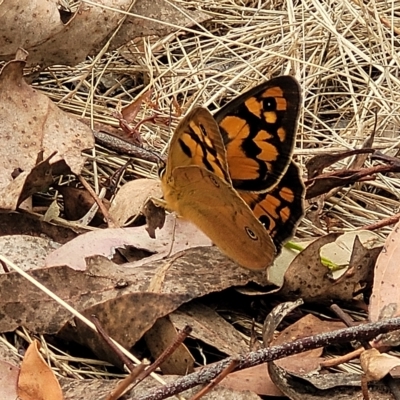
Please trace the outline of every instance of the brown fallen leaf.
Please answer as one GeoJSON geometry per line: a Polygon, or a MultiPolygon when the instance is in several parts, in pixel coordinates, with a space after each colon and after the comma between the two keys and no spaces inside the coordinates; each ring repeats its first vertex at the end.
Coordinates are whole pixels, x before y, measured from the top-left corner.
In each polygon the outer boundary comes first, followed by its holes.
{"type": "Polygon", "coordinates": [[[257,395],[274,396],[281,397],[282,393],[270,379],[266,365],[262,364],[257,366],[234,372],[228,375],[219,385],[228,388],[239,391],[249,391],[259,394],[257,395]]]}
{"type": "Polygon", "coordinates": [[[200,340],[209,345],[228,355],[242,354],[250,349],[238,331],[215,311],[209,307],[197,301],[191,301],[190,303],[182,305],[179,309],[170,314],[170,319],[177,328],[183,329],[186,324],[190,325],[193,330],[190,337],[200,340]]]}
{"type": "MultiPolygon", "coordinates": [[[[277,345],[293,341],[301,338],[346,327],[346,326],[343,322],[329,321],[325,321],[318,318],[311,314],[310,313],[285,329],[273,340],[272,345],[277,345]]],[[[319,370],[319,365],[323,358],[321,357],[323,349],[319,348],[284,358],[275,362],[279,366],[289,372],[297,374],[306,375],[314,371],[319,370]]]]}
{"type": "MultiPolygon", "coordinates": [[[[66,219],[70,221],[76,221],[80,219],[87,214],[95,202],[94,198],[92,196],[87,190],[79,188],[68,186],[64,186],[54,185],[53,187],[59,191],[63,197],[64,202],[64,206],[63,210],[66,219]]],[[[95,216],[91,222],[91,225],[98,226],[104,222],[104,216],[100,209],[98,209],[95,216]]],[[[105,207],[108,208],[110,207],[110,202],[106,199],[103,198],[102,201],[105,207]]]]}
{"type": "Polygon", "coordinates": [[[82,61],[90,54],[98,54],[116,30],[123,18],[123,22],[109,46],[108,51],[115,49],[129,42],[136,37],[143,37],[154,34],[162,37],[176,30],[170,24],[183,27],[193,25],[193,21],[202,22],[210,17],[198,11],[184,9],[188,17],[164,0],[138,0],[130,9],[131,0],[99,0],[92,4],[80,2],[77,8],[59,13],[57,2],[24,0],[17,3],[11,2],[2,4],[2,19],[3,23],[0,28],[0,60],[10,60],[19,47],[25,47],[31,54],[28,64],[33,65],[49,66],[54,64],[75,65],[82,61]],[[119,10],[130,11],[133,15],[125,17],[119,10]],[[82,36],[82,26],[86,28],[82,36]]]}
{"type": "Polygon", "coordinates": [[[387,238],[382,251],[378,256],[375,268],[372,294],[370,298],[369,311],[369,321],[376,322],[378,320],[400,315],[400,276],[398,267],[398,263],[400,258],[400,221],[394,227],[392,231],[387,238]]]}
{"type": "MultiPolygon", "coordinates": [[[[74,379],[60,378],[61,385],[65,396],[65,400],[76,400],[78,399],[93,400],[105,399],[118,383],[116,380],[94,379],[88,379],[82,380],[74,379]]],[[[217,387],[210,393],[204,396],[204,400],[219,400],[223,399],[236,400],[260,400],[260,397],[253,393],[248,391],[242,392],[221,387],[217,387]]],[[[153,379],[146,379],[125,395],[124,398],[135,399],[141,398],[145,396],[152,390],[153,390],[161,385],[153,379]]],[[[197,387],[186,391],[180,394],[186,399],[190,399],[199,390],[197,387]]],[[[170,383],[177,379],[177,376],[173,376],[163,375],[163,380],[170,383]]]]}
{"type": "MultiPolygon", "coordinates": [[[[265,274],[245,270],[222,255],[216,248],[202,247],[185,251],[180,257],[173,256],[170,260],[161,260],[144,265],[131,267],[129,263],[122,265],[117,265],[99,256],[88,260],[88,268],[84,271],[76,271],[66,266],[33,270],[30,274],[50,290],[88,317],[94,314],[108,334],[128,349],[135,344],[154,323],[159,318],[169,314],[184,303],[212,292],[220,291],[232,286],[243,286],[252,281],[262,286],[267,285],[265,274]],[[148,291],[154,277],[159,270],[163,270],[167,263],[168,268],[163,274],[163,279],[157,293],[148,291]]],[[[15,272],[5,274],[0,274],[0,310],[0,332],[11,331],[21,324],[33,332],[55,334],[71,319],[70,313],[65,309],[15,272]]],[[[104,343],[88,328],[75,320],[72,325],[66,324],[64,333],[71,340],[80,342],[93,348],[102,358],[111,359],[119,365],[104,347],[104,343]]]]}
{"type": "Polygon", "coordinates": [[[368,381],[375,381],[383,379],[393,368],[400,366],[400,358],[388,354],[380,353],[376,348],[372,348],[364,351],[360,356],[360,363],[368,381]]]}
{"type": "Polygon", "coordinates": [[[121,114],[124,119],[129,123],[130,123],[134,122],[138,114],[142,104],[144,101],[148,101],[151,98],[153,90],[152,89],[146,91],[133,101],[121,109],[121,114]]]}
{"type": "Polygon", "coordinates": [[[53,400],[63,400],[63,397],[59,383],[50,367],[45,362],[39,351],[40,345],[38,341],[34,340],[29,346],[22,362],[18,382],[18,395],[21,400],[36,400],[40,399],[53,400]]]}
{"type": "Polygon", "coordinates": [[[41,219],[38,216],[24,213],[0,213],[0,231],[2,235],[13,235],[26,234],[33,237],[45,235],[58,243],[63,244],[76,237],[80,233],[88,232],[85,228],[76,227],[73,228],[56,225],[41,219]]]}
{"type": "Polygon", "coordinates": [[[83,166],[85,159],[81,154],[82,150],[94,147],[94,139],[90,129],[62,111],[44,95],[30,87],[23,79],[23,69],[25,65],[26,53],[21,51],[16,55],[16,59],[5,64],[0,73],[0,115],[1,124],[0,129],[0,135],[3,139],[3,145],[0,150],[0,189],[2,193],[0,204],[0,209],[14,210],[22,200],[49,183],[50,166],[57,162],[64,161],[73,172],[78,174],[83,166]],[[41,163],[37,163],[38,157],[42,156],[46,159],[41,163]],[[50,157],[55,152],[54,156],[50,157]]]}
{"type": "Polygon", "coordinates": [[[337,280],[331,278],[327,267],[323,265],[320,259],[320,251],[321,247],[334,241],[340,234],[330,234],[316,240],[299,253],[289,267],[285,274],[285,281],[281,291],[283,295],[300,297],[307,301],[320,302],[338,300],[349,301],[353,299],[353,295],[356,290],[364,286],[371,281],[372,273],[376,259],[381,250],[380,247],[369,249],[363,246],[357,236],[354,241],[348,270],[337,280]]]}
{"type": "MultiPolygon", "coordinates": [[[[173,324],[168,316],[158,319],[149,331],[145,333],[144,338],[148,348],[153,358],[156,359],[167,349],[172,345],[176,339],[178,333],[173,324]]],[[[172,375],[185,375],[194,371],[194,359],[193,357],[185,345],[182,342],[174,351],[160,366],[161,371],[165,374],[172,375]]]]}

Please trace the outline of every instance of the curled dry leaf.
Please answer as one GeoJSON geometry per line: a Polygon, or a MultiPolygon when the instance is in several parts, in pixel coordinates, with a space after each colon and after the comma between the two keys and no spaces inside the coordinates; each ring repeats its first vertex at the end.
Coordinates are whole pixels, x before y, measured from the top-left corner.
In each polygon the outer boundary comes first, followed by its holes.
{"type": "Polygon", "coordinates": [[[373,348],[364,351],[360,356],[360,360],[361,366],[366,376],[368,381],[379,380],[383,378],[394,368],[400,366],[400,358],[386,354],[381,354],[378,349],[373,348]]]}
{"type": "Polygon", "coordinates": [[[63,160],[74,173],[79,174],[85,160],[81,155],[82,150],[94,147],[94,139],[90,129],[62,111],[45,96],[29,86],[23,79],[23,69],[25,65],[25,54],[21,51],[13,61],[8,62],[0,72],[0,118],[2,122],[0,126],[0,137],[4,138],[0,151],[0,189],[2,193],[0,204],[1,209],[14,210],[23,199],[49,184],[51,177],[50,165],[63,160]],[[42,163],[37,164],[42,152],[45,159],[42,163]],[[56,152],[54,156],[49,156],[56,152]]]}
{"type": "Polygon", "coordinates": [[[53,372],[44,360],[39,351],[40,345],[38,341],[34,340],[28,347],[21,365],[21,369],[18,381],[18,395],[21,400],[36,400],[40,399],[53,400],[63,400],[61,388],[53,372]]]}
{"type": "Polygon", "coordinates": [[[137,179],[127,183],[121,187],[112,202],[109,212],[118,227],[122,227],[129,219],[141,213],[146,202],[150,197],[159,199],[163,196],[159,180],[149,179],[137,179]]]}
{"type": "MultiPolygon", "coordinates": [[[[58,1],[33,0],[22,0],[17,2],[2,2],[1,8],[2,23],[0,27],[0,60],[10,60],[19,47],[23,47],[31,53],[29,64],[47,66],[55,64],[75,65],[82,61],[90,54],[96,54],[102,49],[125,15],[120,10],[129,10],[132,0],[97,0],[95,5],[81,2],[75,11],[65,10],[61,13],[58,8],[58,1]]],[[[164,36],[176,29],[160,22],[162,21],[182,27],[193,24],[193,21],[203,22],[207,17],[202,13],[195,11],[184,10],[188,17],[164,0],[137,0],[131,10],[133,16],[127,17],[109,47],[109,51],[119,47],[137,37],[152,35],[164,36]]]]}

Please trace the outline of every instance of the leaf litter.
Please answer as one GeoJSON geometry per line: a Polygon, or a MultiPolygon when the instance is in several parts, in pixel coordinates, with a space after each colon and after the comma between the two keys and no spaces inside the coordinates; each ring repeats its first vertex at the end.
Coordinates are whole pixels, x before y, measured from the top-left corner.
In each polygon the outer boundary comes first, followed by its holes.
{"type": "MultiPolygon", "coordinates": [[[[32,121],[44,114],[37,104],[46,105],[60,125],[51,131],[51,140],[29,144],[27,152],[17,142],[3,148],[5,157],[19,153],[15,163],[4,164],[3,209],[12,210],[33,195],[31,212],[32,234],[46,233],[64,245],[47,257],[49,267],[30,271],[32,275],[83,313],[96,313],[109,334],[128,347],[137,342],[159,317],[167,317],[182,330],[183,323],[172,316],[183,312],[198,330],[208,332],[191,336],[209,360],[213,357],[203,349],[214,346],[226,355],[229,351],[246,352],[246,345],[262,334],[249,328],[252,317],[259,320],[270,311],[269,303],[280,300],[279,295],[301,296],[315,303],[313,313],[331,319],[333,314],[320,304],[344,300],[359,312],[372,293],[369,314],[371,320],[397,315],[398,303],[396,294],[389,291],[395,284],[397,275],[389,268],[395,258],[395,230],[377,259],[380,248],[366,245],[361,229],[357,239],[343,235],[327,253],[320,249],[323,242],[333,241],[332,237],[318,239],[289,261],[279,261],[280,276],[286,275],[286,282],[276,281],[278,287],[283,286],[279,294],[262,295],[266,281],[234,266],[211,247],[190,248],[202,244],[200,233],[188,234],[187,227],[179,221],[175,227],[175,236],[181,234],[182,254],[169,252],[173,230],[167,221],[166,236],[162,236],[161,222],[148,223],[156,239],[150,239],[143,227],[102,230],[83,225],[83,221],[63,207],[73,197],[73,206],[79,205],[79,196],[67,194],[62,201],[53,182],[53,175],[58,177],[58,183],[71,185],[81,172],[97,191],[126,162],[126,157],[100,146],[85,153],[87,163],[79,153],[93,146],[92,132],[71,116],[117,130],[120,121],[112,115],[119,103],[134,110],[127,123],[137,130],[143,146],[135,152],[134,167],[128,167],[119,187],[127,189],[106,195],[105,201],[123,204],[118,216],[121,226],[131,217],[143,212],[143,200],[130,200],[127,179],[156,177],[154,153],[162,158],[172,131],[180,116],[197,103],[215,110],[237,94],[273,75],[290,73],[296,75],[304,91],[304,113],[301,120],[295,159],[302,164],[316,156],[308,197],[307,212],[297,232],[298,237],[309,239],[331,232],[340,233],[373,226],[398,214],[399,181],[396,162],[398,142],[398,80],[391,70],[380,76],[385,67],[381,56],[398,41],[395,16],[391,26],[385,16],[396,15],[390,4],[375,2],[373,11],[354,2],[342,2],[333,10],[322,4],[291,4],[286,10],[276,3],[254,11],[254,4],[236,5],[229,1],[217,2],[211,0],[200,4],[176,1],[176,8],[163,1],[157,10],[167,6],[176,22],[196,20],[202,24],[176,33],[161,23],[138,18],[136,13],[146,16],[146,1],[136,2],[132,17],[146,22],[148,37],[126,42],[135,36],[132,24],[117,11],[91,5],[79,13],[74,7],[65,9],[71,20],[64,25],[53,12],[54,23],[40,34],[49,34],[53,41],[46,48],[46,39],[27,59],[28,63],[50,65],[48,69],[30,77],[38,97],[22,79],[21,55],[13,61],[16,47],[5,56],[17,77],[8,90],[20,107],[9,105],[4,108],[2,136],[9,132],[42,131],[45,124],[24,126],[27,111],[32,121]],[[201,305],[191,309],[191,300],[215,292],[224,300],[228,287],[246,285],[258,283],[247,302],[248,324],[236,323],[241,335],[234,334],[211,310],[203,313],[201,305]],[[82,18],[94,22],[96,12],[110,20],[79,46],[71,46],[82,18]],[[71,158],[63,150],[66,135],[60,129],[65,127],[88,135],[76,141],[71,158]],[[385,151],[386,160],[362,155],[351,158],[361,146],[385,151]],[[333,262],[346,267],[338,279],[320,260],[320,253],[333,262]],[[38,220],[55,200],[62,206],[46,222],[38,220]],[[148,256],[135,262],[123,247],[134,246],[134,257],[139,257],[138,247],[148,256]],[[109,31],[115,32],[117,39],[102,46],[109,31]],[[97,56],[77,65],[89,52],[97,56]],[[343,54],[356,62],[343,62],[343,54]],[[324,156],[332,154],[338,157],[328,161],[324,156]],[[124,24],[122,29],[114,28],[120,20],[124,24]],[[85,230],[93,231],[69,240],[85,230]],[[135,103],[142,93],[146,100],[135,103]],[[301,24],[311,16],[312,24],[301,24]],[[58,103],[55,109],[47,97],[58,103]],[[105,52],[127,44],[115,52],[105,52]],[[226,336],[233,344],[223,343],[226,336]]],[[[2,275],[1,305],[3,330],[19,332],[19,325],[27,326],[33,332],[51,332],[86,343],[96,354],[121,366],[121,361],[89,329],[70,319],[71,314],[12,271],[2,275]],[[8,285],[21,290],[7,290],[8,285]]],[[[21,232],[2,215],[3,226],[17,235],[23,231],[21,215],[13,221],[21,222],[21,232]]],[[[72,399],[81,389],[70,381],[62,388],[72,399]]],[[[353,398],[359,389],[351,394],[326,392],[324,397],[353,398]]],[[[391,230],[390,225],[381,224],[378,234],[384,239],[391,230]]],[[[76,377],[88,373],[83,369],[71,371],[66,368],[64,374],[76,377]]],[[[331,387],[343,385],[345,377],[340,374],[331,387]]],[[[41,248],[36,261],[39,266],[44,253],[41,248]]],[[[144,380],[145,391],[150,392],[150,380],[144,380]]],[[[281,377],[289,388],[290,377],[281,377]]],[[[28,257],[26,269],[33,268],[28,257]]],[[[351,309],[353,317],[359,318],[358,313],[351,309]]],[[[297,393],[285,391],[290,398],[297,393]]],[[[270,388],[264,394],[277,393],[270,388]]],[[[330,356],[326,348],[322,356],[330,356]]],[[[312,323],[306,322],[305,332],[312,323]]]]}

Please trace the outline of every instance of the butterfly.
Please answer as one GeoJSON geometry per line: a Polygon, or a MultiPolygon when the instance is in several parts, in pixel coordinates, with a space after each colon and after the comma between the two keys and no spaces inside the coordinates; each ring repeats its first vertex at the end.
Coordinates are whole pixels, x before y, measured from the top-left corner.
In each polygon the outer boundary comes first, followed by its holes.
{"type": "Polygon", "coordinates": [[[167,163],[158,169],[167,208],[195,224],[229,257],[245,268],[256,270],[264,269],[271,264],[284,243],[291,237],[303,213],[304,188],[298,167],[292,160],[292,156],[301,100],[299,85],[293,77],[281,76],[259,85],[228,103],[213,116],[207,109],[198,107],[189,112],[177,126],[170,143],[167,163]]]}

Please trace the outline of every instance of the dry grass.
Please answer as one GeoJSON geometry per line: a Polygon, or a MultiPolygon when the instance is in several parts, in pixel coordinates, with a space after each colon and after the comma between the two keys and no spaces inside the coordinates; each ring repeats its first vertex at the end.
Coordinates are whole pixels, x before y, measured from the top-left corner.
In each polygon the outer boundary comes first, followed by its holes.
{"type": "MultiPolygon", "coordinates": [[[[117,126],[117,121],[110,115],[120,100],[123,106],[133,101],[138,95],[151,89],[161,116],[172,119],[172,128],[159,124],[143,124],[140,129],[146,147],[164,155],[173,128],[179,120],[180,112],[176,104],[186,113],[194,104],[206,106],[213,110],[240,93],[273,76],[285,74],[292,74],[299,80],[303,90],[304,106],[299,128],[296,160],[303,165],[307,159],[316,154],[359,147],[376,126],[374,147],[392,155],[397,155],[400,97],[399,60],[397,50],[400,44],[397,27],[400,27],[400,8],[395,2],[377,1],[367,5],[352,1],[325,1],[310,0],[301,2],[261,1],[207,0],[200,2],[181,0],[174,3],[178,6],[199,9],[210,16],[209,22],[160,38],[142,38],[125,47],[81,64],[73,68],[53,67],[41,74],[35,85],[45,92],[65,110],[91,120],[117,126]]],[[[395,176],[379,176],[376,180],[344,189],[326,199],[324,211],[336,220],[339,228],[352,229],[374,222],[398,212],[400,180],[395,176]]],[[[90,156],[87,172],[97,180],[106,177],[126,162],[125,158],[97,148],[90,156]]],[[[320,234],[325,230],[324,223],[317,229],[306,216],[299,229],[300,236],[320,234]]],[[[155,176],[155,164],[139,162],[134,173],[143,176],[155,176]]],[[[153,115],[152,106],[144,104],[137,120],[153,115]]],[[[334,169],[347,168],[352,159],[347,159],[334,165],[334,169]]]]}

